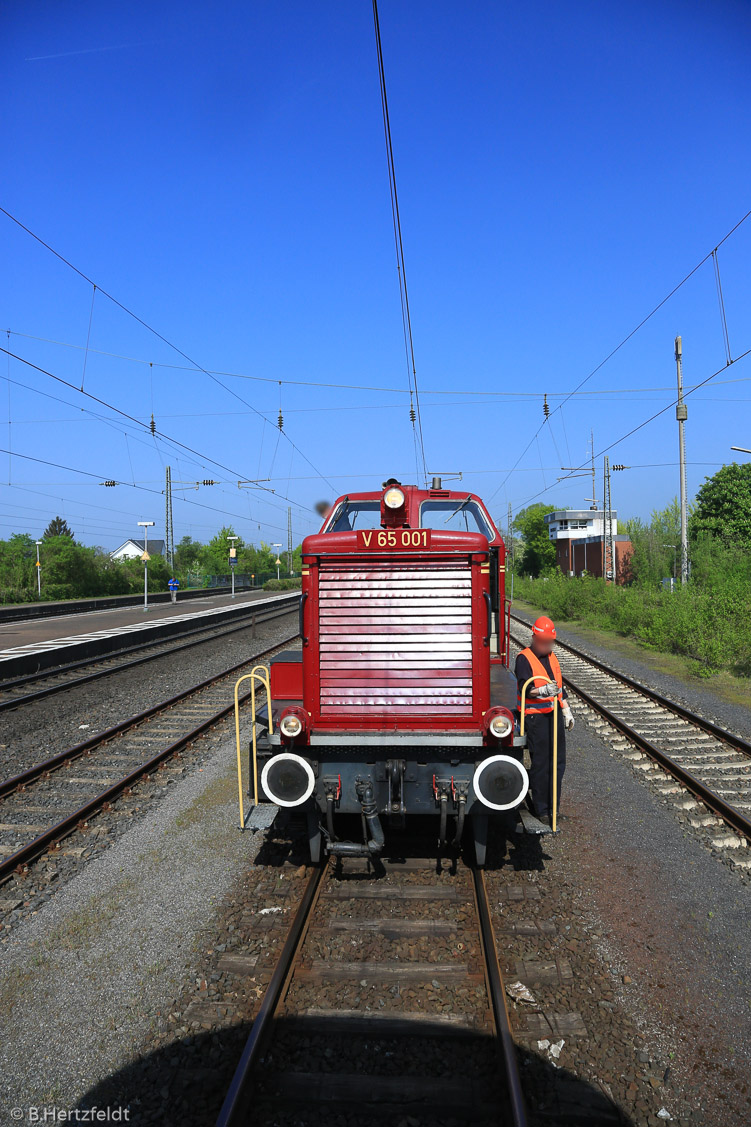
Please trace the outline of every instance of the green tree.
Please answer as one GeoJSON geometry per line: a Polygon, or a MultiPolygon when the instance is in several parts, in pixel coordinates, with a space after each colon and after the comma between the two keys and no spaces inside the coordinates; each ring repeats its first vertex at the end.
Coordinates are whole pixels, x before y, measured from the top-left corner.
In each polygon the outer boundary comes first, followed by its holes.
{"type": "Polygon", "coordinates": [[[245,543],[240,537],[235,541],[229,541],[226,537],[236,535],[232,526],[224,526],[206,545],[202,546],[199,558],[202,569],[205,575],[228,575],[230,570],[229,559],[230,546],[233,542],[238,551],[238,556],[245,543]]]}
{"type": "Polygon", "coordinates": [[[711,477],[706,478],[697,495],[695,507],[690,524],[690,533],[693,540],[708,535],[718,538],[725,544],[745,548],[751,547],[751,463],[725,465],[711,477]]]}
{"type": "Polygon", "coordinates": [[[545,515],[555,511],[550,505],[540,502],[527,507],[519,512],[514,520],[513,527],[523,538],[523,549],[520,564],[520,571],[524,574],[536,577],[555,565],[556,554],[554,543],[550,540],[548,527],[544,520],[545,515]]]}
{"type": "Polygon", "coordinates": [[[49,523],[43,535],[43,539],[47,540],[53,537],[63,536],[74,540],[74,535],[68,525],[66,520],[56,515],[49,523]]]}
{"type": "Polygon", "coordinates": [[[184,573],[191,571],[196,572],[199,568],[199,562],[203,546],[200,542],[193,540],[191,536],[185,534],[180,541],[175,550],[175,566],[178,571],[184,573]]]}
{"type": "Polygon", "coordinates": [[[14,534],[6,541],[0,541],[0,588],[3,602],[26,601],[35,590],[35,570],[36,551],[32,537],[26,534],[14,534]]]}
{"type": "Polygon", "coordinates": [[[630,564],[631,575],[638,584],[649,586],[659,585],[662,579],[671,576],[680,569],[680,507],[676,496],[664,510],[653,510],[649,524],[637,518],[626,521],[624,526],[634,549],[630,564]]]}

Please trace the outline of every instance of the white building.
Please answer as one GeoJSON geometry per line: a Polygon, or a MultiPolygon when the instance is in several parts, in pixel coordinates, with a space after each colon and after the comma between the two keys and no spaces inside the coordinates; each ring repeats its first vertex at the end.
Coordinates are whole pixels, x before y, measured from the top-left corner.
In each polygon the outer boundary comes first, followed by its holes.
{"type": "MultiPolygon", "coordinates": [[[[117,549],[111,553],[111,559],[115,560],[140,558],[144,551],[144,539],[128,539],[117,549]]],[[[154,539],[148,539],[148,551],[150,555],[164,555],[165,544],[164,540],[154,539]]]]}
{"type": "MultiPolygon", "coordinates": [[[[549,530],[549,539],[555,541],[561,539],[580,539],[588,537],[602,537],[604,533],[604,510],[593,510],[568,510],[558,511],[548,514],[544,518],[549,530]]],[[[617,510],[612,510],[613,535],[617,535],[617,510]]]]}

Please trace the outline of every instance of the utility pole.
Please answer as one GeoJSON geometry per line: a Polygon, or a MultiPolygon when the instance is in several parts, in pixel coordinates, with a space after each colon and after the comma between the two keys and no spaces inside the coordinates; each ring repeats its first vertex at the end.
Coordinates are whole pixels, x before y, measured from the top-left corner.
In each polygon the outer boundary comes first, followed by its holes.
{"type": "Polygon", "coordinates": [[[149,559],[148,548],[148,528],[154,526],[155,521],[139,521],[138,525],[144,529],[144,551],[141,558],[144,563],[144,612],[148,611],[148,563],[149,559]]]}
{"type": "Polygon", "coordinates": [[[174,571],[174,539],[172,505],[172,490],[171,467],[166,465],[165,504],[165,555],[171,571],[174,571]]]}
{"type": "Polygon", "coordinates": [[[615,559],[612,510],[611,477],[609,458],[605,454],[604,459],[604,515],[603,556],[603,577],[606,581],[615,579],[615,559]]]}
{"type": "Polygon", "coordinates": [[[680,335],[675,338],[675,356],[677,372],[678,399],[676,407],[676,418],[678,422],[679,434],[680,490],[680,515],[681,527],[680,531],[681,551],[681,582],[684,586],[688,580],[687,510],[686,483],[685,436],[684,430],[687,417],[687,408],[683,400],[682,357],[682,339],[680,335]]]}
{"type": "Polygon", "coordinates": [[[596,490],[596,475],[595,464],[594,445],[593,430],[591,430],[591,436],[590,440],[591,448],[591,470],[593,486],[592,487],[592,507],[595,512],[597,507],[596,490]]]}
{"type": "Polygon", "coordinates": [[[292,525],[291,505],[288,508],[288,547],[287,551],[288,559],[288,572],[291,577],[292,574],[293,548],[292,525]]]}

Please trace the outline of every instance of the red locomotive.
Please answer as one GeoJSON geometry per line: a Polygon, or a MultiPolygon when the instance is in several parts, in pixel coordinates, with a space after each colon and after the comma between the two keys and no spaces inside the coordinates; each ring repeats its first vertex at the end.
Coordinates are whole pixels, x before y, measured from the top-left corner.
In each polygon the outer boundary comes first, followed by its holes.
{"type": "Polygon", "coordinates": [[[279,654],[270,664],[271,721],[258,742],[255,774],[260,776],[260,797],[281,807],[299,807],[307,811],[311,856],[317,861],[323,840],[328,853],[372,856],[385,846],[383,821],[401,823],[407,813],[439,816],[439,840],[460,843],[468,816],[479,865],[484,863],[489,815],[518,807],[526,795],[529,780],[521,761],[521,738],[515,731],[516,682],[508,670],[509,648],[504,542],[479,497],[444,489],[436,477],[429,490],[389,480],[379,492],[349,494],[336,500],[319,533],[307,537],[302,545],[301,648],[279,654]],[[340,840],[341,814],[362,814],[363,842],[340,840]]]}

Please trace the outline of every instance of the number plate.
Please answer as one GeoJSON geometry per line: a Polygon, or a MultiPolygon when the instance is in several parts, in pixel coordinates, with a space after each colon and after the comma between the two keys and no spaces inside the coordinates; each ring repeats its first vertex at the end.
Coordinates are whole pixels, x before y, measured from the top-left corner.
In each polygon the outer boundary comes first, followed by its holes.
{"type": "Polygon", "coordinates": [[[391,529],[389,530],[379,530],[357,531],[357,549],[394,550],[428,549],[431,545],[431,529],[391,529]]]}

